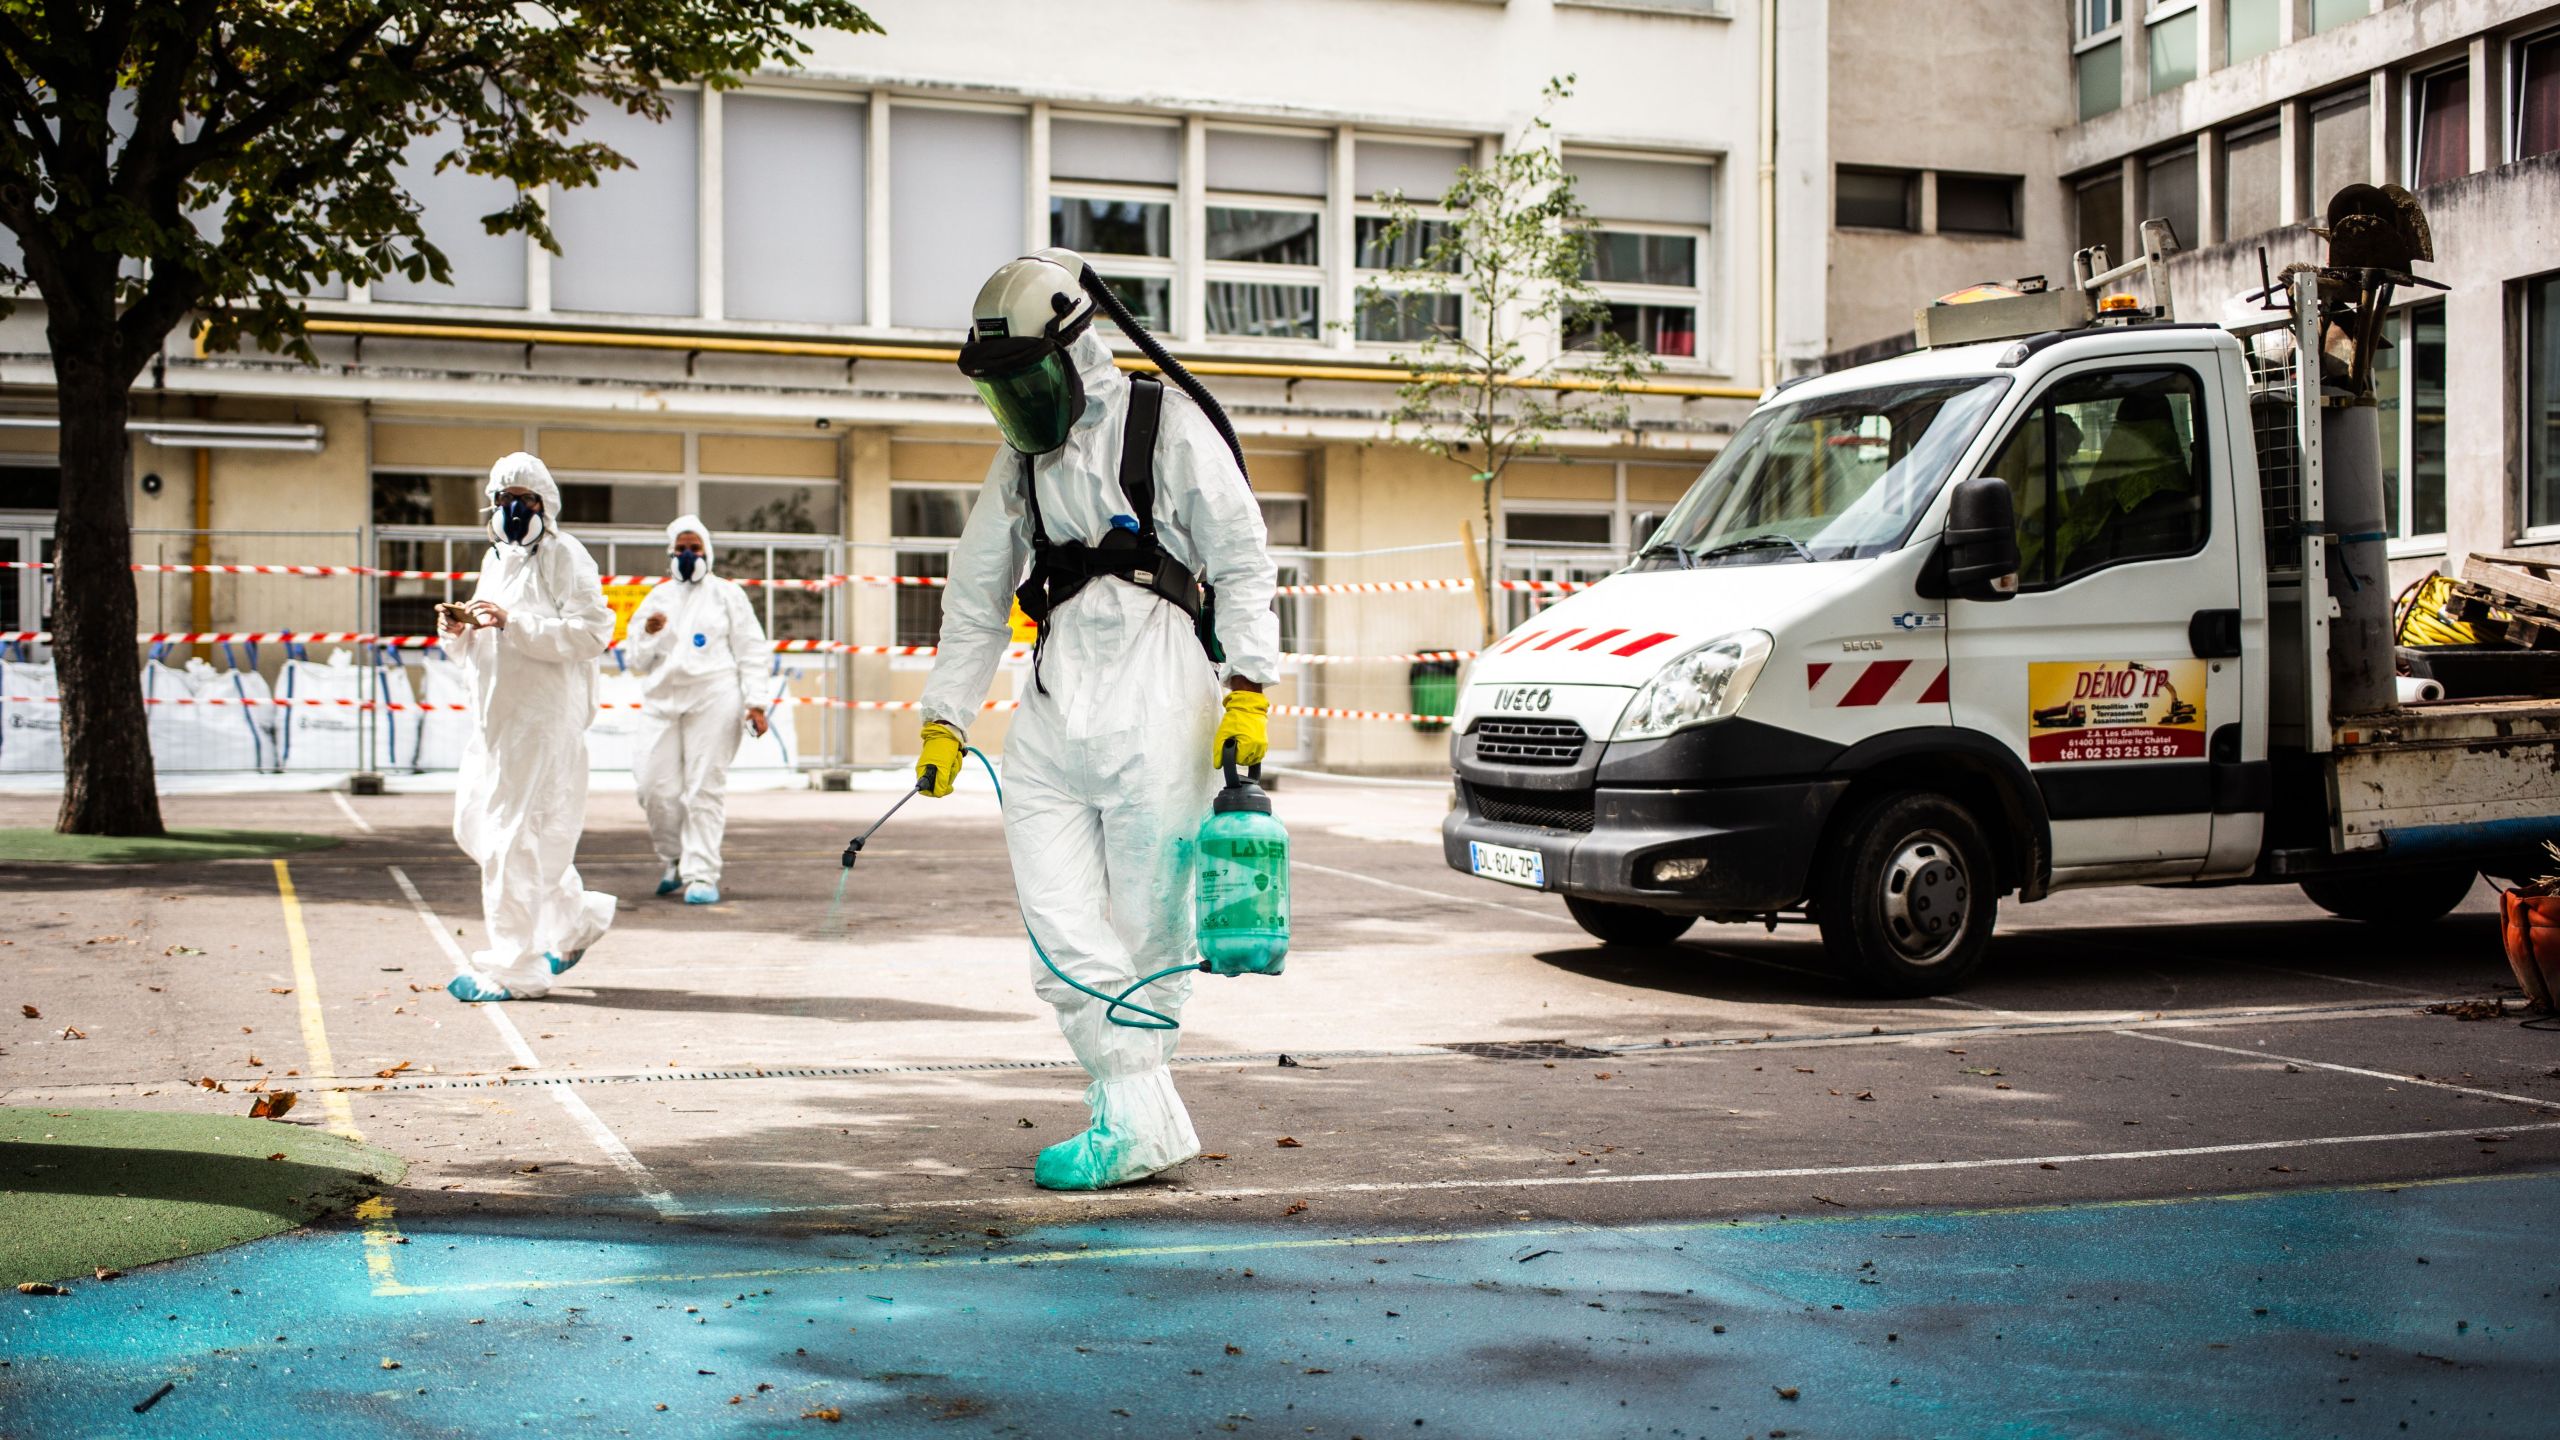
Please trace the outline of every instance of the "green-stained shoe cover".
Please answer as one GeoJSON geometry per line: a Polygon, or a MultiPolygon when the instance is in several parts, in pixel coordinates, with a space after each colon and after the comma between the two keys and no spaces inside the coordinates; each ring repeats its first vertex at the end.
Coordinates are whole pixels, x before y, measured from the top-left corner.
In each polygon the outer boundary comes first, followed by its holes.
{"type": "Polygon", "coordinates": [[[1188,1116],[1173,1088],[1169,1070],[1160,1068],[1141,1075],[1093,1082],[1085,1091],[1093,1121],[1085,1132],[1041,1150],[1034,1166],[1035,1185],[1049,1190],[1092,1191],[1142,1180],[1197,1156],[1200,1146],[1188,1116]]]}

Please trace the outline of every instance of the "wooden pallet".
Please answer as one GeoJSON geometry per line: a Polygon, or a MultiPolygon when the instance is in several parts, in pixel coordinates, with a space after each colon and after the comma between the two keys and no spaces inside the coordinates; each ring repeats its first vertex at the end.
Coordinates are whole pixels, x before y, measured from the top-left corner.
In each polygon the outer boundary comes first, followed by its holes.
{"type": "Polygon", "coordinates": [[[2466,556],[2446,609],[2448,617],[2468,623],[2483,642],[2505,644],[2522,649],[2560,649],[2560,557],[2491,552],[2466,556]]]}

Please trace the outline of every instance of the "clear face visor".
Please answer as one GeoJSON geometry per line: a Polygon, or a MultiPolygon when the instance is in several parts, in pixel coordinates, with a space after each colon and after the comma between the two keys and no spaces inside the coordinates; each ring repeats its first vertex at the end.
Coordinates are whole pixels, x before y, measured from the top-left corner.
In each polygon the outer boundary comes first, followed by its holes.
{"type": "Polygon", "coordinates": [[[1067,351],[1049,338],[1027,337],[972,341],[963,347],[959,364],[991,411],[1009,447],[1033,456],[1054,451],[1064,444],[1086,401],[1081,379],[1067,351]]]}

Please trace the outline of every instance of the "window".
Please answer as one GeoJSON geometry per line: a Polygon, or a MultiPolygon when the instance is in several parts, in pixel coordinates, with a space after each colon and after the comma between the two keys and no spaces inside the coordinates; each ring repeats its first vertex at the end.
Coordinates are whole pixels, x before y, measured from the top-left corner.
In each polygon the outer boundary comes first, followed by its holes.
{"type": "Polygon", "coordinates": [[[2371,13],[2371,0],[2311,0],[2310,27],[2313,33],[2325,32],[2371,13]]]}
{"type": "Polygon", "coordinates": [[[1937,174],[1937,230],[1942,233],[2011,237],[2021,236],[2019,197],[2022,180],[2016,176],[1941,174],[1937,174]]]}
{"type": "Polygon", "coordinates": [[[1176,272],[1174,218],[1182,134],[1178,124],[1055,118],[1050,125],[1050,242],[1084,253],[1147,329],[1164,334],[1174,328],[1173,293],[1176,272]]]}
{"type": "Polygon", "coordinates": [[[473,473],[437,474],[376,471],[372,477],[372,518],[376,525],[419,526],[478,526],[482,521],[485,475],[473,473]]]}
{"type": "Polygon", "coordinates": [[[2560,525],[2560,275],[2547,275],[2526,283],[2524,314],[2524,398],[2523,433],[2527,495],[2526,525],[2536,528],[2560,525]]]}
{"type": "Polygon", "coordinates": [[[2280,123],[2270,119],[2226,132],[2222,184],[2222,240],[2231,241],[2263,233],[2286,222],[2281,212],[2282,153],[2280,123]]]}
{"type": "Polygon", "coordinates": [[[2198,243],[2198,159],[2193,142],[2145,158],[2145,217],[2168,219],[2182,246],[2192,247],[2198,243]]]}
{"type": "Polygon", "coordinates": [[[899,104],[890,111],[890,173],[891,323],[901,327],[961,331],[969,327],[968,306],[988,274],[1022,252],[1027,135],[1024,117],[1016,114],[899,104]]]}
{"type": "Polygon", "coordinates": [[[2367,93],[2361,89],[2314,102],[2308,114],[2312,148],[2311,182],[2306,200],[2309,218],[2325,215],[2327,200],[2345,185],[2372,181],[2371,115],[2367,93]]]}
{"type": "Polygon", "coordinates": [[[1258,500],[1266,528],[1267,543],[1270,547],[1289,549],[1304,548],[1310,543],[1309,502],[1304,496],[1259,496],[1258,500]]]}
{"type": "Polygon", "coordinates": [[[2083,122],[2114,111],[2122,105],[2122,41],[2112,38],[2081,51],[2076,58],[2076,70],[2079,117],[2083,122]]]}
{"type": "Polygon", "coordinates": [[[722,104],[723,200],[723,311],[729,318],[848,325],[863,323],[865,296],[864,224],[867,106],[830,100],[732,94],[722,104]]]}
{"type": "Polygon", "coordinates": [[[1835,223],[1841,227],[1864,228],[1916,232],[1919,228],[1918,173],[1913,171],[1841,166],[1835,177],[1835,223]]]}
{"type": "MultiPolygon", "coordinates": [[[[1615,542],[1615,518],[1613,510],[1514,509],[1506,506],[1500,516],[1502,543],[1500,578],[1508,580],[1590,582],[1602,579],[1619,569],[1623,559],[1615,542]]],[[[1550,593],[1514,591],[1503,594],[1496,619],[1507,628],[1522,622],[1560,597],[1550,593]]]]}
{"type": "MultiPolygon", "coordinates": [[[[1465,318],[1463,298],[1438,288],[1414,285],[1390,286],[1381,272],[1393,267],[1421,265],[1430,249],[1450,236],[1453,226],[1436,200],[1446,195],[1468,153],[1461,145],[1362,141],[1355,146],[1355,190],[1365,209],[1355,215],[1355,271],[1359,295],[1354,337],[1364,343],[1413,343],[1433,334],[1453,336],[1463,332],[1465,318]],[[1418,222],[1391,236],[1391,222],[1367,196],[1402,195],[1422,213],[1418,222]]],[[[1453,264],[1443,262],[1443,271],[1455,270],[1453,264]]]]}
{"type": "Polygon", "coordinates": [[[2199,21],[2197,9],[2190,7],[2147,23],[2149,94],[2163,94],[2195,79],[2200,69],[2199,21]]]}
{"type": "Polygon", "coordinates": [[[2469,79],[2467,66],[2457,66],[2416,79],[2417,102],[2411,109],[2415,131],[2410,149],[2411,187],[2416,190],[2469,173],[2469,79]]]}
{"type": "Polygon", "coordinates": [[[2075,249],[2103,245],[2112,253],[2122,247],[2124,236],[2123,186],[2120,171],[2111,170],[2102,175],[2079,182],[2075,192],[2075,249]]]}
{"type": "Polygon", "coordinates": [[[2560,150],[2560,34],[2555,32],[2516,45],[2515,106],[2512,157],[2518,161],[2560,150]]]}
{"type": "Polygon", "coordinates": [[[2386,530],[2396,539],[2442,536],[2446,529],[2446,356],[2444,303],[2436,302],[2403,308],[2388,317],[2374,372],[2385,482],[2386,530]]]}
{"type": "Polygon", "coordinates": [[[2186,370],[2139,370],[2078,376],[2059,381],[2008,437],[1988,471],[2011,483],[2019,516],[2022,590],[2049,589],[2116,564],[2190,554],[2203,546],[2206,535],[2205,457],[2196,424],[2200,407],[2200,383],[2186,370]]]}
{"type": "MultiPolygon", "coordinates": [[[[980,487],[897,485],[891,486],[891,533],[895,543],[924,542],[895,552],[896,574],[947,577],[950,550],[964,529],[980,487]]],[[[940,588],[900,586],[895,591],[895,643],[903,645],[938,644],[942,613],[940,588]]]]}
{"type": "Polygon", "coordinates": [[[560,522],[565,526],[662,526],[678,517],[681,505],[681,490],[673,483],[628,482],[600,479],[580,480],[558,477],[562,500],[560,522]]]}
{"type": "Polygon", "coordinates": [[[428,239],[446,256],[452,270],[449,286],[425,280],[413,283],[395,273],[373,281],[370,295],[378,301],[522,308],[527,302],[527,240],[519,233],[489,235],[481,218],[513,205],[518,195],[513,184],[503,178],[470,174],[457,167],[435,172],[435,161],[453,149],[459,138],[450,128],[410,140],[398,179],[421,206],[420,223],[428,239]]]}
{"type": "Polygon", "coordinates": [[[1426,204],[1443,198],[1456,179],[1459,167],[1468,162],[1470,151],[1466,145],[1418,141],[1383,141],[1364,138],[1357,140],[1354,155],[1354,194],[1365,201],[1387,193],[1398,194],[1414,204],[1426,204]]]}
{"type": "Polygon", "coordinates": [[[596,186],[554,189],[551,198],[551,223],[562,252],[551,262],[551,298],[556,309],[675,316],[698,315],[699,97],[691,92],[668,91],[666,119],[656,122],[595,102],[576,138],[606,143],[632,162],[627,168],[601,172],[596,186]]]}
{"type": "Polygon", "coordinates": [[[2078,38],[2087,39],[2098,37],[2115,29],[2122,17],[2122,0],[2075,0],[2075,6],[2078,38]]]}
{"type": "Polygon", "coordinates": [[[1324,196],[1328,192],[1331,142],[1328,138],[1290,133],[1212,129],[1207,138],[1207,185],[1212,192],[1204,215],[1205,317],[1209,335],[1260,339],[1317,340],[1322,334],[1324,196]]]}
{"type": "Polygon", "coordinates": [[[841,488],[834,483],[755,480],[703,479],[699,485],[698,514],[717,532],[835,535],[840,532],[841,488]]]}
{"type": "Polygon", "coordinates": [[[2227,63],[2235,66],[2275,49],[2284,43],[2283,24],[2284,0],[2225,0],[2224,13],[2227,63]]]}
{"type": "Polygon", "coordinates": [[[1685,360],[1702,358],[1700,339],[1710,227],[1713,219],[1715,171],[1706,163],[1675,158],[1568,153],[1566,161],[1580,199],[1592,217],[1585,271],[1608,306],[1607,321],[1569,343],[1588,346],[1604,327],[1652,356],[1685,360]]]}

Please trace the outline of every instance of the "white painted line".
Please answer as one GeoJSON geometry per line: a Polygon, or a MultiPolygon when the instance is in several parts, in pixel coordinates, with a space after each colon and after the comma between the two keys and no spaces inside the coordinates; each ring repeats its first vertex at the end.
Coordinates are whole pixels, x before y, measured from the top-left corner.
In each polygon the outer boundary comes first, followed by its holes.
{"type": "Polygon", "coordinates": [[[348,820],[364,833],[369,834],[375,833],[375,828],[352,806],[344,792],[333,790],[328,792],[332,799],[348,820]]]}
{"type": "MultiPolygon", "coordinates": [[[[653,1175],[571,1086],[560,1085],[542,1087],[556,1098],[564,1110],[612,1164],[633,1182],[643,1200],[662,1214],[672,1217],[683,1212],[683,1207],[657,1183],[653,1175]]],[[[467,957],[402,869],[389,865],[388,872],[459,973],[467,968],[467,957]]],[[[540,1070],[541,1063],[501,1004],[476,1004],[468,1007],[487,1017],[511,1056],[529,1070],[540,1070]]]]}
{"type": "Polygon", "coordinates": [[[1405,884],[1355,872],[1317,864],[1301,859],[1291,861],[1293,868],[1346,879],[1454,905],[1469,905],[1500,910],[1540,920],[1579,928],[1569,916],[1540,911],[1475,897],[1458,895],[1405,884]]]}
{"type": "Polygon", "coordinates": [[[2422,995],[2428,992],[2408,987],[2261,963],[2224,960],[2219,963],[2268,972],[2320,980],[2336,984],[2384,990],[2407,995],[2422,995]]]}
{"type": "Polygon", "coordinates": [[[2255,1049],[2236,1047],[2128,1030],[2115,1032],[2126,1036],[2260,1060],[2276,1062],[2445,1091],[2528,1106],[2547,1111],[2560,1111],[2560,1099],[2544,1099],[2425,1079],[2412,1075],[2331,1063],[2255,1049]]]}
{"type": "MultiPolygon", "coordinates": [[[[1545,1175],[1504,1179],[1471,1179],[1189,1190],[1153,1189],[1105,1191],[1076,1196],[1014,1195],[890,1202],[853,1202],[809,1205],[708,1207],[688,1212],[696,1216],[829,1212],[900,1212],[1023,1206],[1033,1200],[1082,1206],[1113,1199],[1206,1201],[1334,1195],[1563,1188],[1604,1185],[1717,1183],[2055,1167],[2078,1164],[2135,1162],[2355,1145],[2469,1139],[2481,1132],[2478,1126],[2455,1129],[2291,1138],[2140,1150],[1973,1159],[1632,1174],[1545,1175]]],[[[2560,1121],[2498,1128],[2508,1134],[2560,1132],[2560,1121]]]]}

